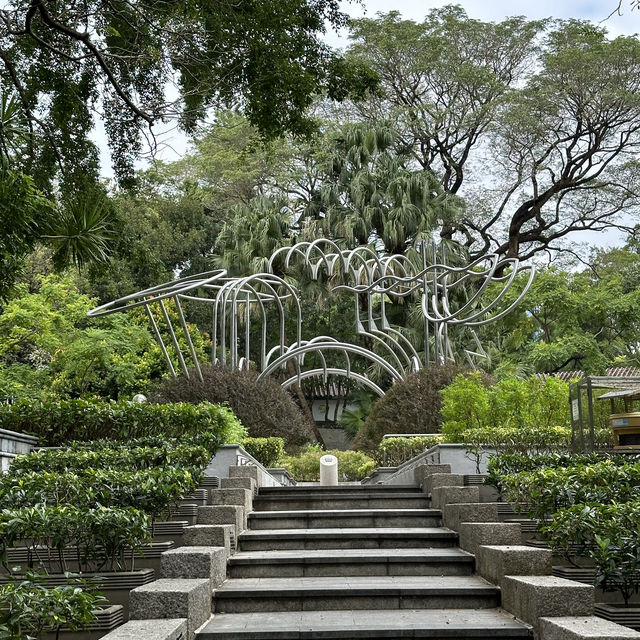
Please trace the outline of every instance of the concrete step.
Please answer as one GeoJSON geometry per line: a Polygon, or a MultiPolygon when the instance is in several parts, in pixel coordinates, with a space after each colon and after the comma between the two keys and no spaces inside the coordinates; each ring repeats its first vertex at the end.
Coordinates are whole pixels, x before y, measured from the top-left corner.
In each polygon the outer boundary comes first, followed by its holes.
{"type": "Polygon", "coordinates": [[[409,638],[428,638],[432,640],[449,640],[453,639],[480,640],[498,639],[503,640],[518,640],[532,637],[531,629],[500,610],[490,609],[479,610],[449,609],[435,610],[362,610],[281,612],[276,615],[269,613],[216,614],[197,636],[197,640],[315,640],[319,638],[339,640],[362,639],[376,639],[397,640],[409,638]]]}
{"type": "Polygon", "coordinates": [[[439,527],[442,523],[440,510],[430,509],[345,509],[340,511],[332,510],[274,511],[253,512],[249,517],[249,528],[253,530],[276,529],[314,528],[328,528],[387,527],[439,527]]]}
{"type": "Polygon", "coordinates": [[[400,528],[364,528],[291,529],[249,530],[242,533],[238,539],[238,551],[257,551],[303,549],[354,549],[425,548],[447,548],[457,546],[458,534],[448,529],[431,527],[400,528]]]}
{"type": "Polygon", "coordinates": [[[236,554],[229,559],[228,575],[231,578],[281,577],[356,576],[396,576],[471,575],[474,568],[474,559],[472,555],[458,549],[415,548],[411,549],[345,549],[332,552],[328,550],[295,550],[252,552],[243,552],[236,554]]]}
{"type": "Polygon", "coordinates": [[[411,609],[468,608],[477,609],[497,607],[500,603],[500,589],[476,576],[380,576],[373,578],[365,576],[347,577],[272,578],[251,578],[229,579],[214,591],[213,603],[216,613],[243,613],[265,611],[306,611],[354,609],[411,609]]]}
{"type": "Polygon", "coordinates": [[[399,492],[395,493],[387,492],[348,492],[326,492],[304,495],[281,495],[276,494],[260,495],[254,499],[253,508],[256,511],[343,510],[364,509],[421,509],[430,507],[430,499],[426,494],[419,492],[399,492]]]}
{"type": "Polygon", "coordinates": [[[298,485],[286,487],[262,487],[259,491],[260,495],[298,496],[314,494],[343,493],[347,492],[361,494],[383,492],[389,494],[398,493],[415,492],[419,493],[422,490],[416,485],[378,485],[340,484],[336,486],[322,486],[318,484],[310,484],[308,485],[298,485]]]}

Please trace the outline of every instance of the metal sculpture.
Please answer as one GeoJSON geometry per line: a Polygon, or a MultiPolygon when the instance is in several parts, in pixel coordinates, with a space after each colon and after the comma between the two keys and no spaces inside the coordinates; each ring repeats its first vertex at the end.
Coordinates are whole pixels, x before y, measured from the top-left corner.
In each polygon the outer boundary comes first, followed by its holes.
{"type": "Polygon", "coordinates": [[[374,364],[386,381],[397,381],[428,364],[456,360],[449,333],[452,328],[466,332],[474,347],[462,349],[467,361],[474,367],[477,359],[488,358],[474,329],[506,316],[519,304],[532,284],[536,269],[530,265],[521,265],[518,259],[501,259],[495,254],[489,254],[462,266],[449,266],[445,249],[421,243],[421,267],[404,255],[381,255],[367,245],[345,251],[328,238],[279,248],[270,258],[267,272],[241,277],[229,277],[226,271],[218,270],[187,277],[150,288],[93,309],[88,315],[96,317],[143,307],[172,374],[196,375],[202,380],[201,363],[185,315],[185,306],[206,305],[211,316],[211,362],[237,369],[247,369],[252,361],[262,377],[285,370],[284,388],[313,376],[343,375],[383,396],[385,389],[366,372],[374,364]],[[312,279],[326,278],[332,291],[352,294],[354,301],[355,333],[365,345],[341,342],[330,336],[319,336],[303,340],[303,319],[298,289],[273,271],[284,273],[296,267],[305,268],[312,279]],[[422,355],[399,328],[392,326],[387,317],[387,305],[408,297],[420,298],[425,333],[422,355]],[[529,274],[523,290],[510,304],[500,307],[517,276],[525,271],[529,274]],[[251,326],[257,315],[260,347],[251,344],[251,326]],[[461,301],[454,301],[452,291],[471,290],[461,301]],[[287,316],[293,317],[293,335],[287,335],[287,316]],[[354,359],[363,359],[366,364],[354,367],[354,359]],[[269,334],[274,325],[277,329],[275,338],[269,334]],[[191,360],[193,371],[186,364],[191,360]]]}

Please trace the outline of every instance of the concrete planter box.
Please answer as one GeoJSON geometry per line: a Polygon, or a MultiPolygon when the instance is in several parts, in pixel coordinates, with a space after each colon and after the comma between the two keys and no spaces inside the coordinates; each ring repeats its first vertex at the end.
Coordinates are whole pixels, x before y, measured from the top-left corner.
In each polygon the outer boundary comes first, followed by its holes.
{"type": "MultiPolygon", "coordinates": [[[[97,590],[106,597],[110,605],[121,605],[123,609],[124,620],[128,620],[129,608],[129,592],[138,587],[154,582],[155,576],[153,569],[142,569],[137,571],[127,572],[89,572],[81,574],[77,577],[87,580],[91,579],[97,590]]],[[[68,578],[63,574],[50,574],[43,577],[43,584],[52,587],[67,584],[68,578]]],[[[6,584],[19,578],[11,578],[5,575],[0,577],[0,584],[6,584]]]]}
{"type": "MultiPolygon", "coordinates": [[[[196,503],[187,503],[179,505],[178,509],[174,510],[169,520],[170,521],[185,521],[192,525],[196,523],[197,517],[197,509],[200,504],[196,503]]],[[[203,507],[206,503],[206,500],[201,503],[203,507]]]]}
{"type": "MultiPolygon", "coordinates": [[[[158,573],[160,569],[160,558],[162,553],[173,548],[175,544],[171,541],[159,543],[153,543],[141,546],[140,551],[133,554],[133,570],[146,569],[152,569],[158,573]]],[[[27,547],[15,547],[8,550],[8,563],[10,567],[18,566],[25,568],[45,569],[45,567],[27,547]]],[[[78,572],[77,553],[76,547],[66,547],[64,551],[64,559],[67,571],[78,572]]],[[[46,559],[48,553],[52,553],[52,562],[46,565],[55,567],[59,564],[57,551],[53,552],[48,548],[38,547],[39,559],[46,559]]],[[[0,575],[7,572],[0,565],[0,575]]],[[[130,560],[130,552],[125,555],[130,560]]]]}
{"type": "Polygon", "coordinates": [[[205,477],[229,478],[229,467],[242,466],[247,465],[257,467],[259,475],[258,485],[262,487],[267,487],[280,486],[280,482],[270,474],[265,467],[238,444],[221,445],[215,455],[211,460],[204,472],[205,477]]]}
{"type": "Polygon", "coordinates": [[[636,605],[624,606],[626,605],[607,603],[597,603],[595,606],[595,614],[600,617],[612,622],[640,631],[640,606],[636,605]]]}
{"type": "Polygon", "coordinates": [[[114,605],[96,610],[96,621],[85,630],[73,632],[62,629],[57,637],[55,633],[48,633],[42,636],[42,640],[96,640],[104,636],[124,623],[123,607],[120,605],[114,605]]]}
{"type": "Polygon", "coordinates": [[[38,439],[37,437],[24,434],[3,429],[0,429],[0,473],[7,472],[13,459],[18,455],[29,453],[37,445],[38,439]]]}
{"type": "Polygon", "coordinates": [[[267,468],[268,473],[277,481],[283,486],[292,486],[297,483],[287,470],[283,468],[267,468]]]}
{"type": "Polygon", "coordinates": [[[174,521],[162,521],[156,522],[152,525],[153,543],[172,541],[175,547],[182,546],[182,542],[185,528],[191,524],[186,520],[178,520],[174,521]]]}

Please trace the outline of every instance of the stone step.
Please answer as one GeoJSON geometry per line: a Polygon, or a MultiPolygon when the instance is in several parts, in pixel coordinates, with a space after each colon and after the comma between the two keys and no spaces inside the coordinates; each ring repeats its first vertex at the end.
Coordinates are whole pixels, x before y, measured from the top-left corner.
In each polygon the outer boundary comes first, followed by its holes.
{"type": "Polygon", "coordinates": [[[471,575],[474,568],[474,559],[472,555],[458,549],[415,548],[411,549],[347,549],[331,552],[327,550],[296,550],[253,552],[241,552],[231,557],[228,566],[228,576],[232,578],[273,577],[361,576],[386,576],[471,575]]]}
{"type": "Polygon", "coordinates": [[[272,611],[306,611],[356,609],[424,609],[458,608],[477,609],[497,607],[500,603],[500,589],[476,576],[379,576],[374,578],[363,576],[349,577],[270,578],[251,578],[229,579],[214,591],[213,604],[215,613],[242,613],[272,611]]]}
{"type": "Polygon", "coordinates": [[[456,546],[459,534],[447,529],[431,527],[399,528],[366,528],[299,529],[278,529],[251,531],[245,531],[238,537],[238,550],[245,551],[287,550],[296,549],[357,549],[396,548],[446,548],[456,546]]]}
{"type": "Polygon", "coordinates": [[[376,639],[397,640],[409,638],[428,638],[432,640],[458,639],[473,640],[518,640],[532,637],[531,629],[500,610],[488,609],[480,610],[450,609],[436,610],[362,610],[281,612],[276,615],[269,613],[215,614],[209,623],[197,634],[197,640],[315,640],[319,638],[340,640],[363,639],[376,639]]]}
{"type": "Polygon", "coordinates": [[[332,510],[269,511],[253,512],[249,517],[249,528],[253,530],[276,529],[314,528],[328,528],[387,527],[437,527],[442,524],[441,511],[433,509],[345,509],[340,511],[332,510]]]}
{"type": "Polygon", "coordinates": [[[386,494],[413,492],[420,493],[420,488],[415,485],[368,485],[340,484],[336,486],[323,486],[319,484],[310,484],[308,485],[299,485],[284,487],[262,487],[259,491],[259,495],[298,496],[307,496],[311,494],[345,493],[363,494],[372,493],[388,493],[386,494]]]}
{"type": "Polygon", "coordinates": [[[414,509],[429,508],[431,499],[425,494],[420,492],[406,492],[390,493],[377,491],[356,493],[346,492],[283,496],[275,495],[260,495],[254,499],[253,506],[254,511],[329,510],[376,509],[414,509]]]}

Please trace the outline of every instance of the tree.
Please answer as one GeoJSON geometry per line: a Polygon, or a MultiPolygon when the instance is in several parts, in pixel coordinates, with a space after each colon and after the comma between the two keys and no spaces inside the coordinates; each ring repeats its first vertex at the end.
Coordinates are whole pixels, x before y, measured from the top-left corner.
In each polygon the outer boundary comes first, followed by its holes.
{"type": "MultiPolygon", "coordinates": [[[[540,271],[524,301],[516,310],[500,321],[483,329],[481,334],[498,374],[543,372],[548,373],[577,369],[596,374],[613,365],[638,366],[640,349],[640,278],[640,254],[626,248],[596,252],[591,259],[593,266],[580,272],[548,268],[540,271]]],[[[518,293],[514,290],[506,296],[510,298],[518,293]]]]}
{"type": "Polygon", "coordinates": [[[613,226],[628,230],[622,214],[638,211],[639,193],[634,155],[640,144],[640,43],[634,36],[608,40],[604,29],[582,21],[528,22],[521,17],[494,24],[469,19],[461,8],[448,6],[431,12],[423,24],[400,20],[398,13],[354,22],[350,55],[371,65],[380,75],[385,99],[368,101],[355,108],[366,118],[391,118],[418,165],[436,173],[445,191],[463,196],[469,204],[464,215],[441,227],[442,238],[460,240],[475,258],[489,249],[507,257],[529,258],[541,252],[561,247],[563,239],[574,231],[599,230],[613,226]]]}
{"type": "Polygon", "coordinates": [[[59,166],[69,184],[85,173],[95,173],[98,161],[95,146],[89,139],[95,109],[101,112],[112,153],[115,175],[124,182],[132,178],[133,159],[142,151],[142,131],[154,138],[154,125],[175,117],[191,133],[212,106],[242,107],[251,123],[269,138],[289,132],[306,135],[314,126],[306,111],[318,94],[339,100],[375,85],[375,75],[361,65],[350,65],[318,38],[326,29],[346,26],[346,15],[340,11],[338,0],[243,0],[239,2],[157,2],[109,0],[93,0],[80,4],[47,0],[11,1],[0,13],[0,75],[3,85],[14,91],[31,131],[25,146],[29,164],[48,180],[59,166]]]}

